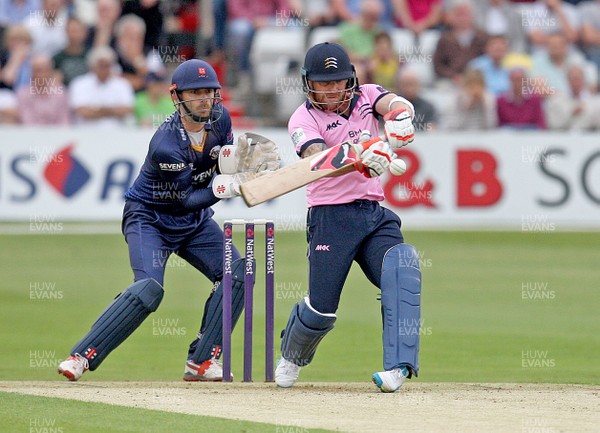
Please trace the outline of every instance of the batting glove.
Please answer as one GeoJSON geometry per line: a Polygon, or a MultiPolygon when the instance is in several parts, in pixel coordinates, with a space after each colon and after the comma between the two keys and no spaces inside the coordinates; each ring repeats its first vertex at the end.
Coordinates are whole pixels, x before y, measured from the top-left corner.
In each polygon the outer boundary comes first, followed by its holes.
{"type": "Polygon", "coordinates": [[[414,140],[414,128],[410,113],[407,109],[399,109],[388,112],[383,118],[384,120],[384,130],[386,139],[392,148],[401,148],[414,140]]]}
{"type": "Polygon", "coordinates": [[[386,142],[380,140],[373,144],[361,154],[361,161],[357,162],[355,165],[358,171],[368,178],[380,176],[387,170],[394,156],[393,150],[387,142],[386,142]]]}

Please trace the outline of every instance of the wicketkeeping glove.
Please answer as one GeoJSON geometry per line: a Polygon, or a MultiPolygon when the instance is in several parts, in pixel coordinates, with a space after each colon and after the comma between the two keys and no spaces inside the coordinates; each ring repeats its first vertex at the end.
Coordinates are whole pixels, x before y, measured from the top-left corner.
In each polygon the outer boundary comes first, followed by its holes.
{"type": "Polygon", "coordinates": [[[386,139],[392,148],[401,148],[414,140],[414,128],[410,113],[407,109],[399,109],[388,112],[383,118],[384,120],[384,130],[386,139]]]}
{"type": "Polygon", "coordinates": [[[213,193],[217,198],[222,199],[232,198],[241,195],[240,186],[241,184],[267,173],[269,171],[263,171],[258,173],[249,173],[251,172],[232,174],[220,174],[215,176],[212,182],[212,189],[213,193]]]}
{"type": "Polygon", "coordinates": [[[234,174],[242,172],[258,172],[266,170],[275,170],[279,168],[281,164],[281,160],[276,143],[258,134],[248,132],[241,134],[238,138],[237,145],[226,145],[221,148],[218,159],[219,169],[222,174],[234,174]]]}
{"type": "Polygon", "coordinates": [[[394,156],[393,150],[388,143],[379,139],[376,143],[372,144],[368,149],[362,152],[360,161],[355,164],[358,171],[368,178],[380,176],[387,170],[394,156]]]}

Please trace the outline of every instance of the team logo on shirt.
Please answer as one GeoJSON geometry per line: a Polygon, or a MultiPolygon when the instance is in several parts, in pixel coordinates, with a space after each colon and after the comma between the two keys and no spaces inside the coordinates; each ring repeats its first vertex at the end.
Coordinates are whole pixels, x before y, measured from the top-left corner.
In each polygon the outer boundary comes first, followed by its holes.
{"type": "Polygon", "coordinates": [[[325,69],[333,68],[337,69],[338,67],[337,62],[337,58],[333,57],[329,57],[325,59],[325,69]]]}
{"type": "Polygon", "coordinates": [[[218,159],[221,148],[221,146],[215,146],[209,151],[209,155],[212,160],[216,160],[218,159]]]}
{"type": "Polygon", "coordinates": [[[171,171],[175,172],[184,170],[185,169],[187,164],[184,162],[180,162],[182,163],[159,163],[159,166],[160,170],[167,171],[171,171]]]}
{"type": "Polygon", "coordinates": [[[339,119],[327,125],[326,130],[327,131],[329,131],[337,127],[337,126],[341,126],[341,123],[339,119]]]}
{"type": "Polygon", "coordinates": [[[302,128],[297,128],[291,135],[292,142],[293,142],[295,146],[297,146],[301,143],[307,140],[307,138],[302,128]]]}

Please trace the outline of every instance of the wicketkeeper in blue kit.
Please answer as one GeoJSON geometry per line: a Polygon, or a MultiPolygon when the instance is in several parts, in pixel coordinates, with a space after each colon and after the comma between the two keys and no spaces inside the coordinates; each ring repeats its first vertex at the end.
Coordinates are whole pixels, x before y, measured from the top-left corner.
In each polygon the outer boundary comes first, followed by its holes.
{"type": "MultiPolygon", "coordinates": [[[[214,220],[212,206],[221,199],[238,196],[240,183],[279,166],[279,156],[274,143],[256,134],[244,133],[238,139],[238,145],[234,147],[230,114],[222,104],[221,87],[214,69],[204,61],[192,58],[178,66],[172,77],[171,94],[176,110],[158,129],[151,140],[148,152],[137,179],[127,192],[122,223],[122,230],[128,245],[130,261],[135,281],[114,299],[92,326],[90,330],[72,349],[69,357],[59,365],[58,372],[74,382],[88,370],[94,371],[110,352],[120,345],[161,304],[166,259],[174,252],[212,281],[213,289],[205,305],[200,331],[189,347],[183,378],[187,381],[222,381],[222,370],[219,359],[222,336],[222,287],[223,231],[214,220]]],[[[233,249],[233,324],[239,319],[243,306],[243,262],[238,251],[233,249]]]]}
{"type": "Polygon", "coordinates": [[[312,361],[319,343],[333,327],[343,286],[353,261],[357,262],[371,283],[380,288],[383,325],[383,343],[384,371],[372,374],[373,381],[382,392],[393,392],[399,389],[407,378],[418,374],[418,363],[421,279],[418,255],[414,247],[404,243],[399,216],[379,204],[384,198],[380,177],[389,166],[393,156],[393,148],[399,148],[413,141],[414,129],[412,123],[414,108],[410,102],[374,84],[358,85],[354,67],[345,50],[338,44],[322,43],[308,49],[301,73],[307,101],[296,110],[289,120],[288,129],[298,155],[306,157],[346,141],[357,143],[363,136],[378,137],[378,120],[383,117],[386,141],[373,137],[371,146],[360,155],[362,163],[357,171],[341,176],[321,179],[307,186],[308,214],[307,220],[309,275],[309,294],[293,307],[281,344],[282,357],[276,369],[276,384],[281,387],[291,387],[298,378],[300,369],[312,361]]]}

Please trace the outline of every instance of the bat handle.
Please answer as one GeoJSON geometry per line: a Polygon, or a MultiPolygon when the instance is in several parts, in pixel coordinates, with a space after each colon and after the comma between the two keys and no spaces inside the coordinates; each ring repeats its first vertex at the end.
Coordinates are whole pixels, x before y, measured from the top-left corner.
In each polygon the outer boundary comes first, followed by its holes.
{"type": "Polygon", "coordinates": [[[383,137],[370,138],[370,132],[368,135],[364,133],[369,131],[363,131],[359,139],[358,143],[352,145],[352,148],[357,156],[358,157],[366,150],[377,142],[384,141],[383,137]]]}

